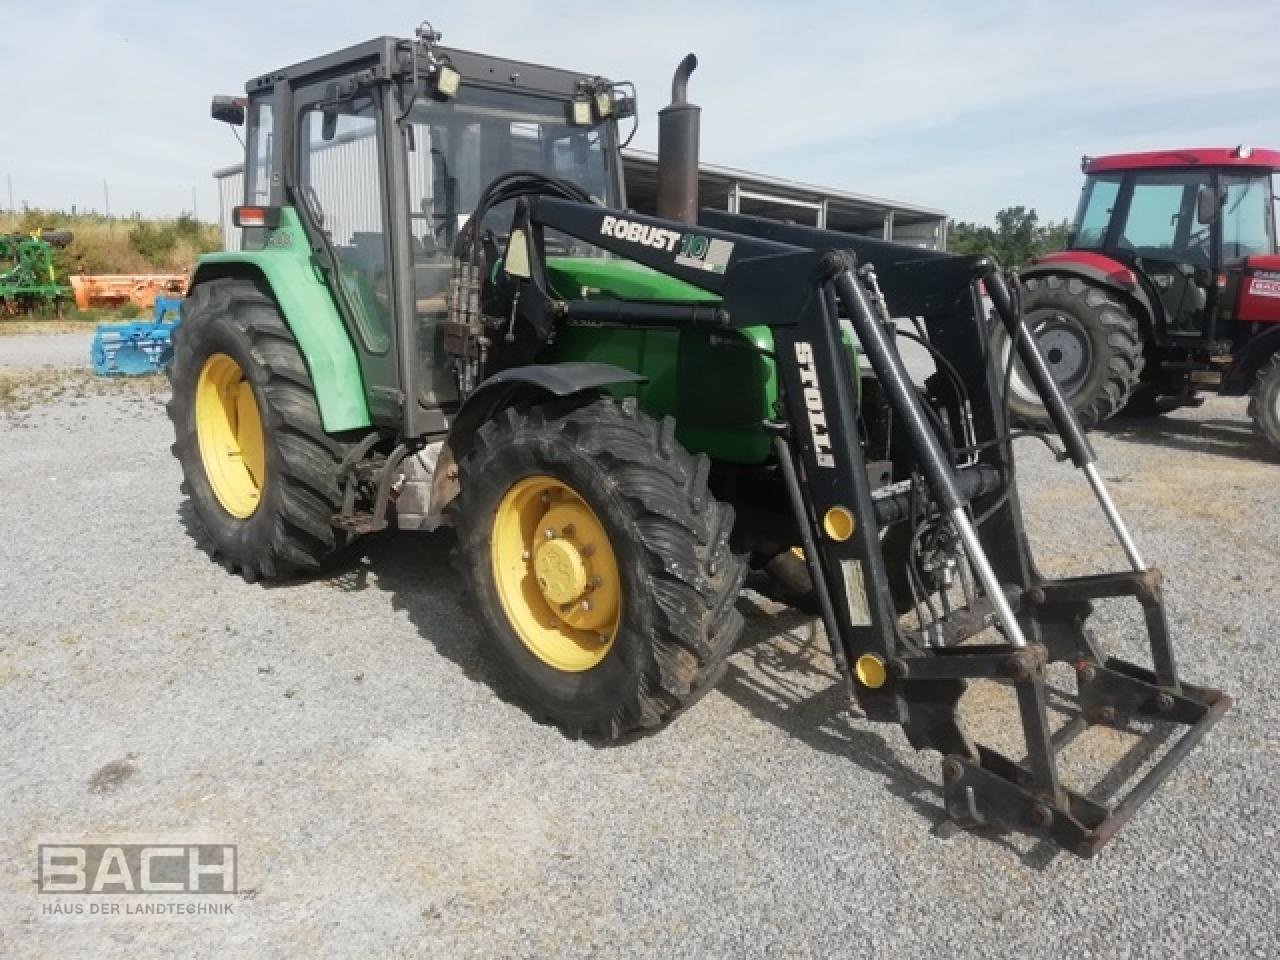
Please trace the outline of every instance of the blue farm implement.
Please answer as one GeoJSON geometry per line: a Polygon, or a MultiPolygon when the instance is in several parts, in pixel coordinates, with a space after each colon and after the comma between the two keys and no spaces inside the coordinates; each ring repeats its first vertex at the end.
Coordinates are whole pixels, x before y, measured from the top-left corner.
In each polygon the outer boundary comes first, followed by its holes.
{"type": "Polygon", "coordinates": [[[101,376],[133,376],[157,373],[164,369],[172,358],[172,333],[180,321],[181,300],[177,298],[156,297],[152,320],[98,325],[91,347],[90,356],[94,373],[101,376]]]}

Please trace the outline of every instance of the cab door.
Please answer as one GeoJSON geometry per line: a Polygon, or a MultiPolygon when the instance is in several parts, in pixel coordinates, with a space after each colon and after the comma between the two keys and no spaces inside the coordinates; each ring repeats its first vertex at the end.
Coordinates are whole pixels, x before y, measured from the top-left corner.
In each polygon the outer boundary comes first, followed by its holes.
{"type": "Polygon", "coordinates": [[[402,391],[395,320],[397,306],[389,218],[383,88],[375,86],[361,90],[349,98],[338,100],[336,80],[305,85],[295,90],[295,177],[300,200],[336,267],[327,278],[355,346],[373,421],[384,424],[400,423],[402,391]]]}
{"type": "Polygon", "coordinates": [[[1112,244],[1122,257],[1134,263],[1152,282],[1163,307],[1164,321],[1160,336],[1178,340],[1199,339],[1207,335],[1206,321],[1211,313],[1214,290],[1213,277],[1216,264],[1216,241],[1214,223],[1200,223],[1196,214],[1200,192],[1214,188],[1211,171],[1154,170],[1132,174],[1124,201],[1126,207],[1113,230],[1112,244]]]}

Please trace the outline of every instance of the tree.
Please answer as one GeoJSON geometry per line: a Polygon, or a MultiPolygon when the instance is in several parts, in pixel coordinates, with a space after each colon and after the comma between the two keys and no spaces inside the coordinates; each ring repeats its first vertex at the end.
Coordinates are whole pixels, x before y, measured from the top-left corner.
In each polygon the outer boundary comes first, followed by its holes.
{"type": "Polygon", "coordinates": [[[998,211],[995,217],[995,226],[951,220],[948,227],[948,248],[952,253],[994,256],[1003,265],[1009,267],[1023,267],[1034,258],[1065,247],[1069,224],[1066,220],[1041,224],[1036,210],[1014,205],[998,211]]]}

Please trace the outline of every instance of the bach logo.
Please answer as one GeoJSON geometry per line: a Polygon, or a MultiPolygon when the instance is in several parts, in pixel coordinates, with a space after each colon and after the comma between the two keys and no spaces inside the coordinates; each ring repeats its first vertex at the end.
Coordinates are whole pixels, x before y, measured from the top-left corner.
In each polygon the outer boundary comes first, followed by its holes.
{"type": "Polygon", "coordinates": [[[149,843],[40,843],[37,848],[37,898],[40,918],[56,920],[106,920],[147,919],[196,920],[233,917],[240,900],[236,846],[222,843],[153,842],[149,843]]]}

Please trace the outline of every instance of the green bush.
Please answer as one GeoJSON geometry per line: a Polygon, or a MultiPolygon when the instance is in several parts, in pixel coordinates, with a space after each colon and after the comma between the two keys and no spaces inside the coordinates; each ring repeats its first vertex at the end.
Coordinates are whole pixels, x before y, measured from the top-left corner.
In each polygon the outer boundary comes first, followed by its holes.
{"type": "Polygon", "coordinates": [[[145,222],[140,222],[129,231],[129,245],[150,263],[157,264],[164,261],[172,252],[177,243],[178,236],[174,225],[158,226],[145,222]]]}
{"type": "Polygon", "coordinates": [[[187,273],[201,254],[220,249],[221,236],[217,225],[202,223],[186,212],[174,220],[143,220],[139,218],[109,218],[95,213],[71,215],[62,211],[29,210],[14,214],[0,214],[0,233],[29,233],[45,228],[69,229],[75,237],[70,245],[54,252],[55,267],[60,279],[75,273],[110,274],[187,273]]]}

